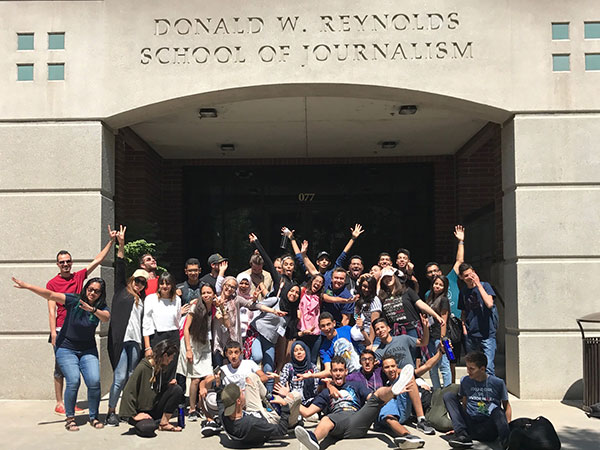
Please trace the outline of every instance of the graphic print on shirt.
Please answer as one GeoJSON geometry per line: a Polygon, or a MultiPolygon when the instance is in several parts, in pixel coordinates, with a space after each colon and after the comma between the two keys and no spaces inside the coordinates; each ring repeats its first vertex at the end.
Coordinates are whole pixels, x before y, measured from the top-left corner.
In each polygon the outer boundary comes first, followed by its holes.
{"type": "Polygon", "coordinates": [[[361,404],[360,397],[357,393],[352,386],[347,386],[339,390],[340,398],[334,398],[330,396],[329,403],[329,412],[335,413],[345,411],[357,411],[361,408],[361,404]]]}
{"type": "Polygon", "coordinates": [[[490,414],[496,406],[492,401],[493,389],[488,386],[473,386],[470,390],[470,392],[468,396],[468,400],[472,405],[476,405],[477,414],[489,416],[490,414]]]}
{"type": "Polygon", "coordinates": [[[403,301],[402,296],[398,296],[396,297],[392,297],[386,300],[383,305],[383,309],[386,317],[390,323],[403,323],[407,322],[407,317],[403,301]]]}

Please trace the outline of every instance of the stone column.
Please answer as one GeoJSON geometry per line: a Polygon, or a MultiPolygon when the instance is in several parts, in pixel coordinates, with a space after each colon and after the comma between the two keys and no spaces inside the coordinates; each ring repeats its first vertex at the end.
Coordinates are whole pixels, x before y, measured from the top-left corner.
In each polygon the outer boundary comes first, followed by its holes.
{"type": "Polygon", "coordinates": [[[596,286],[600,270],[600,163],[600,114],[519,114],[503,127],[503,197],[506,318],[506,360],[508,390],[522,398],[561,399],[565,396],[581,398],[582,358],[581,341],[575,319],[589,313],[600,311],[596,286]]]}
{"type": "MultiPolygon", "coordinates": [[[[54,399],[53,377],[54,355],[48,340],[49,331],[47,301],[29,292],[13,288],[10,277],[14,276],[43,287],[59,271],[55,264],[56,253],[62,249],[69,250],[74,261],[73,270],[84,269],[108,241],[107,224],[113,224],[114,216],[113,198],[114,188],[114,135],[98,120],[77,122],[5,122],[0,124],[0,287],[2,294],[2,306],[0,310],[0,349],[7,371],[0,386],[0,398],[54,399]]],[[[109,301],[113,294],[112,251],[101,268],[95,270],[92,275],[104,277],[107,282],[109,301]]],[[[109,389],[112,373],[104,355],[101,362],[103,392],[109,389]]],[[[85,398],[86,392],[82,381],[79,398],[85,398]]],[[[101,355],[106,353],[101,344],[101,355]]],[[[99,337],[98,343],[106,341],[99,337]]],[[[108,327],[103,326],[104,335],[108,327]]]]}

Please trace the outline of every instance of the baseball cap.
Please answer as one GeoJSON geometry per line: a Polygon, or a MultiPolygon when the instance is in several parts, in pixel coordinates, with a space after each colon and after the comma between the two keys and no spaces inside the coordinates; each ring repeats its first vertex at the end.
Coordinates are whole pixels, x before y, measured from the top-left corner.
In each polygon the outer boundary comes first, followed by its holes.
{"type": "Polygon", "coordinates": [[[149,279],[149,274],[146,270],[142,269],[138,269],[134,271],[133,275],[132,275],[134,279],[139,277],[143,278],[147,280],[149,279]]]}
{"type": "Polygon", "coordinates": [[[216,264],[229,260],[218,253],[216,253],[211,255],[210,255],[208,259],[208,263],[209,265],[216,264]]]}
{"type": "Polygon", "coordinates": [[[318,261],[319,260],[324,257],[327,257],[330,261],[331,259],[330,254],[326,251],[321,251],[317,256],[316,260],[318,261]]]}
{"type": "Polygon", "coordinates": [[[236,400],[237,401],[241,394],[240,388],[234,383],[226,385],[221,394],[221,398],[224,408],[224,415],[228,416],[232,415],[235,411],[236,400]]]}

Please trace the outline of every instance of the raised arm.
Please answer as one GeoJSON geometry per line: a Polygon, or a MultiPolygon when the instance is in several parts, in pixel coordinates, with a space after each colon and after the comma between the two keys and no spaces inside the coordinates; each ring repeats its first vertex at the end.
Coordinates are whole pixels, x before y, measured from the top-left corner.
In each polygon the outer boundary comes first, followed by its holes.
{"type": "Polygon", "coordinates": [[[108,225],[109,241],[101,251],[87,267],[86,269],[88,275],[99,265],[101,264],[108,254],[114,243],[116,239],[118,232],[115,230],[111,230],[110,225],[108,225]]]}
{"type": "Polygon", "coordinates": [[[126,286],[126,273],[125,254],[124,250],[125,244],[125,235],[126,227],[121,226],[120,224],[120,228],[116,235],[118,245],[116,266],[115,275],[115,292],[117,289],[117,287],[122,288],[126,286]]]}
{"type": "Polygon", "coordinates": [[[415,305],[423,312],[428,314],[433,317],[441,324],[445,323],[444,322],[441,316],[438,314],[428,305],[422,300],[420,299],[416,301],[415,305]]]}
{"type": "Polygon", "coordinates": [[[274,266],[273,262],[270,257],[267,253],[257,237],[254,233],[249,233],[249,240],[256,248],[258,250],[264,261],[264,266],[271,275],[275,286],[279,285],[281,277],[274,266]]]}
{"type": "Polygon", "coordinates": [[[355,224],[355,228],[350,228],[351,233],[351,237],[336,261],[335,267],[343,267],[348,256],[349,252],[353,246],[356,240],[364,231],[364,230],[360,224],[355,224]]]}
{"type": "Polygon", "coordinates": [[[455,228],[454,235],[458,242],[457,247],[456,260],[453,269],[458,275],[458,269],[460,265],[464,262],[464,244],[465,234],[464,227],[458,224],[455,228]]]}
{"type": "Polygon", "coordinates": [[[44,299],[53,301],[60,304],[64,304],[66,299],[65,294],[61,293],[57,293],[42,287],[32,285],[12,277],[12,279],[15,288],[22,289],[26,289],[44,298],[44,299]]]}
{"type": "Polygon", "coordinates": [[[303,253],[298,245],[294,234],[296,230],[291,230],[287,227],[283,226],[282,229],[282,234],[288,237],[291,243],[294,254],[297,262],[302,271],[305,272],[308,270],[304,262],[303,257],[303,253]]]}

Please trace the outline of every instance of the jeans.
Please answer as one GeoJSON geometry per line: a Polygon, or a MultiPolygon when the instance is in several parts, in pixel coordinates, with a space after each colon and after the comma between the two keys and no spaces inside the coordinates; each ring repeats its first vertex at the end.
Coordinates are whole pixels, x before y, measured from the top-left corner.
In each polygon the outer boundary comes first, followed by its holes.
{"type": "Polygon", "coordinates": [[[123,343],[123,347],[121,353],[118,363],[114,371],[113,382],[110,391],[108,407],[113,410],[116,406],[120,395],[129,378],[140,360],[140,345],[134,341],[128,341],[123,343]]]}
{"type": "Polygon", "coordinates": [[[484,353],[487,358],[487,364],[486,373],[489,375],[495,375],[495,367],[494,362],[496,350],[496,339],[495,335],[488,338],[487,339],[474,337],[467,335],[465,344],[467,352],[470,352],[480,350],[484,353]]]}
{"type": "Polygon", "coordinates": [[[64,400],[66,415],[68,417],[74,417],[78,390],[80,385],[80,374],[83,375],[84,380],[87,387],[88,395],[89,419],[93,420],[98,418],[98,410],[100,399],[100,370],[97,349],[95,348],[79,351],[61,347],[56,350],[56,359],[67,383],[64,394],[64,400]]]}
{"type": "Polygon", "coordinates": [[[450,391],[443,395],[443,400],[453,425],[456,435],[466,434],[472,438],[482,441],[492,441],[499,437],[501,441],[507,440],[510,432],[504,409],[496,407],[488,417],[482,416],[473,417],[469,415],[463,407],[459,396],[450,391]]]}
{"type": "MultiPolygon", "coordinates": [[[[275,345],[259,334],[252,344],[252,360],[258,364],[262,364],[262,369],[265,373],[274,371],[275,366],[275,345]]],[[[268,393],[272,391],[274,383],[274,379],[269,379],[266,384],[268,393]]]]}
{"type": "Polygon", "coordinates": [[[320,347],[322,340],[321,335],[304,335],[298,338],[298,340],[303,342],[309,347],[310,351],[310,359],[312,363],[316,365],[318,360],[320,347]]]}
{"type": "MultiPolygon", "coordinates": [[[[439,362],[434,365],[430,371],[430,375],[431,379],[434,389],[440,389],[450,385],[452,382],[452,377],[449,360],[445,354],[443,354],[439,362]],[[441,385],[439,377],[439,373],[441,373],[443,385],[441,385]]],[[[437,349],[441,342],[440,338],[434,341],[429,343],[428,348],[430,356],[437,354],[437,349]]]]}

